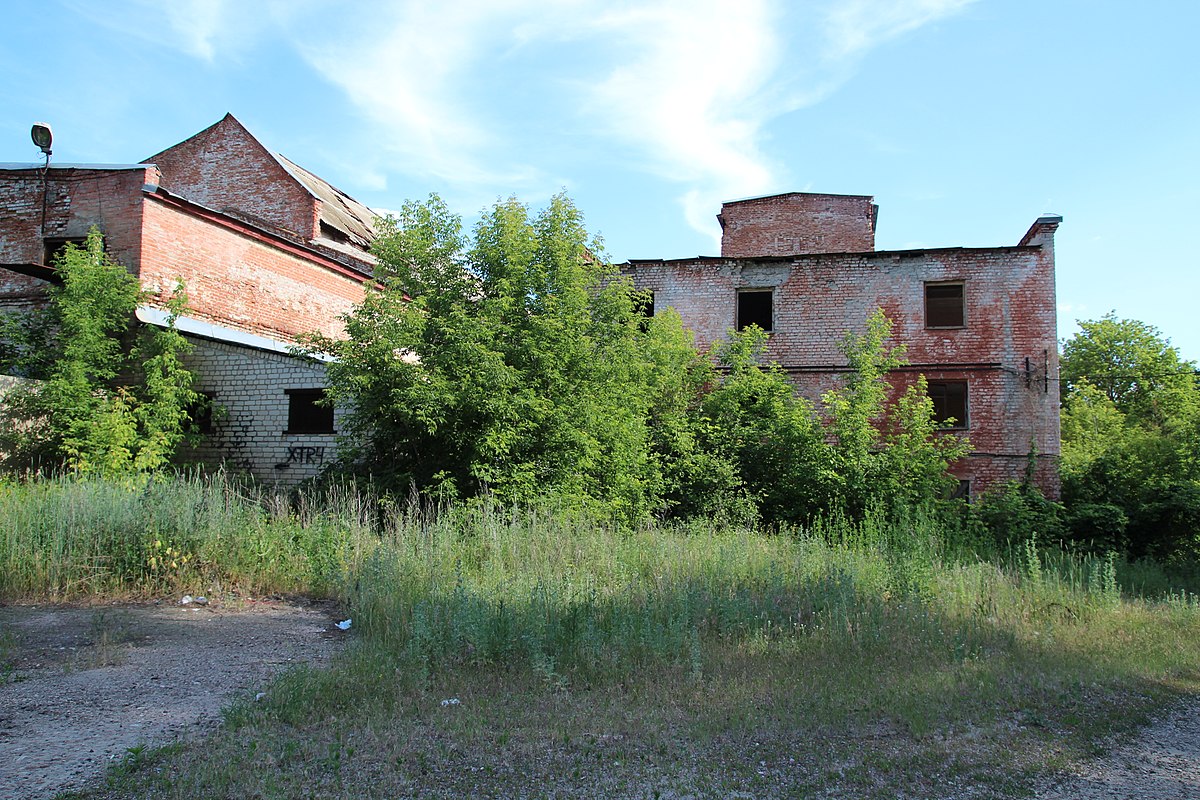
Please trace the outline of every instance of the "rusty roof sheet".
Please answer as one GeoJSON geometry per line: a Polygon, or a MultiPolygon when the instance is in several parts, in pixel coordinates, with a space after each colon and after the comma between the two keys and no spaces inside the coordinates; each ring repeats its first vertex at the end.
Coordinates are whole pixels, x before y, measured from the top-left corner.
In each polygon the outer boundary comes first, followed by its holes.
{"type": "Polygon", "coordinates": [[[273,153],[277,160],[302,184],[317,198],[322,201],[320,211],[320,221],[346,235],[351,243],[367,250],[377,235],[375,225],[377,215],[361,203],[317,176],[278,153],[273,153]]]}

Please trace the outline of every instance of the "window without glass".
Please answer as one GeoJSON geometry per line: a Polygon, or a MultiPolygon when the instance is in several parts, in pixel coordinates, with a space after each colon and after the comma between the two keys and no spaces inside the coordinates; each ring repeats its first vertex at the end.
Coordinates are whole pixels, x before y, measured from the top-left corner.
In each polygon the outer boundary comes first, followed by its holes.
{"type": "Polygon", "coordinates": [[[963,327],[965,323],[964,283],[926,283],[925,288],[926,318],[926,326],[930,328],[948,328],[963,327]]]}
{"type": "Polygon", "coordinates": [[[957,484],[950,494],[949,499],[970,502],[971,497],[970,493],[971,481],[967,479],[960,479],[957,484]]]}
{"type": "Polygon", "coordinates": [[[285,433],[293,434],[300,433],[334,433],[332,405],[324,403],[326,396],[326,389],[292,389],[284,391],[289,400],[288,425],[285,433]]]}
{"type": "Polygon", "coordinates": [[[773,291],[769,289],[755,289],[751,290],[739,290],[737,294],[737,313],[736,328],[740,331],[745,329],[751,325],[756,325],[765,331],[769,332],[773,331],[773,291]]]}
{"type": "Polygon", "coordinates": [[[654,292],[650,290],[640,290],[631,293],[634,315],[644,317],[653,317],[655,313],[655,299],[654,292]]]}
{"type": "Polygon", "coordinates": [[[968,425],[967,383],[963,381],[931,381],[927,384],[929,396],[933,402],[935,420],[941,423],[951,422],[948,427],[954,429],[965,429],[968,425]]]}
{"type": "Polygon", "coordinates": [[[62,250],[69,244],[70,244],[82,249],[86,243],[86,237],[48,237],[43,240],[43,265],[53,265],[62,250]]]}
{"type": "Polygon", "coordinates": [[[209,434],[213,432],[214,426],[214,408],[216,393],[209,391],[200,391],[198,400],[186,410],[191,421],[190,426],[192,432],[199,434],[209,434]]]}

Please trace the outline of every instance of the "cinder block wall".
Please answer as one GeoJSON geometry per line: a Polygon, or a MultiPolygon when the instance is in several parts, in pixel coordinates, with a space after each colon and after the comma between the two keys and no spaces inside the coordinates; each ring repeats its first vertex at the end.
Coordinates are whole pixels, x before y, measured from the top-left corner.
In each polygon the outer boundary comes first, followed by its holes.
{"type": "Polygon", "coordinates": [[[215,409],[213,430],[198,447],[186,449],[180,453],[180,461],[203,463],[210,466],[224,465],[250,473],[263,482],[294,485],[317,474],[335,458],[336,434],[343,413],[335,408],[333,434],[287,434],[289,400],[285,390],[327,387],[325,368],[322,363],[216,341],[191,339],[194,349],[185,357],[185,364],[197,377],[196,389],[213,395],[215,409]]]}

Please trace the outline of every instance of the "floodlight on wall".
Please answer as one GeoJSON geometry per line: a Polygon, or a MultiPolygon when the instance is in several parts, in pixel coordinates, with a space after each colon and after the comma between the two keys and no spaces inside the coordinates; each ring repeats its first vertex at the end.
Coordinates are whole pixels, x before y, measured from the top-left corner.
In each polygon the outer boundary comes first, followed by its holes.
{"type": "Polygon", "coordinates": [[[46,123],[38,122],[33,124],[31,131],[31,137],[34,144],[48,157],[51,155],[51,148],[53,141],[53,136],[51,126],[46,123]]]}
{"type": "Polygon", "coordinates": [[[44,240],[45,234],[48,199],[48,188],[47,179],[49,171],[49,164],[52,152],[51,148],[53,141],[52,129],[48,123],[36,122],[31,126],[31,138],[33,142],[43,153],[45,157],[44,167],[41,172],[42,182],[42,206],[40,235],[44,240]]]}

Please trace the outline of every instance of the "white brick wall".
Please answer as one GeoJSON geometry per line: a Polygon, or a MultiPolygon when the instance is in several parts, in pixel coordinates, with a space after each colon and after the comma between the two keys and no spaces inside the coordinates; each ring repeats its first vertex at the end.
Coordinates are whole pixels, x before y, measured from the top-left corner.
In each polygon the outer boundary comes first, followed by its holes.
{"type": "MultiPolygon", "coordinates": [[[[198,461],[213,466],[223,463],[233,468],[247,471],[263,482],[293,485],[317,474],[335,458],[336,434],[287,434],[289,402],[286,389],[324,388],[327,384],[324,364],[310,360],[221,342],[191,338],[194,349],[185,359],[186,365],[196,377],[195,389],[215,395],[213,429],[196,448],[187,448],[179,454],[181,462],[198,461]]],[[[334,428],[336,432],[342,413],[335,409],[334,428]]]]}

